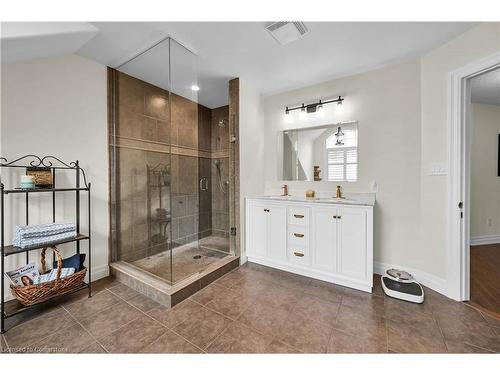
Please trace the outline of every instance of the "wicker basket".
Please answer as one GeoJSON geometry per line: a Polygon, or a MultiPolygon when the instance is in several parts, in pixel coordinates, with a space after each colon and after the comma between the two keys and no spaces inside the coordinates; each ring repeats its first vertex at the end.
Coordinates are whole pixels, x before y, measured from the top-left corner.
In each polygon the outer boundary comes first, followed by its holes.
{"type": "MultiPolygon", "coordinates": [[[[62,265],[62,259],[59,252],[55,246],[50,246],[56,256],[57,260],[57,274],[55,280],[34,285],[24,286],[15,286],[11,285],[11,291],[14,297],[22,304],[26,306],[32,305],[46,301],[54,297],[59,296],[79,287],[83,284],[87,269],[85,268],[71,275],[61,279],[60,277],[62,265]]],[[[42,248],[41,257],[42,273],[46,273],[47,269],[45,259],[46,248],[42,248]]]]}

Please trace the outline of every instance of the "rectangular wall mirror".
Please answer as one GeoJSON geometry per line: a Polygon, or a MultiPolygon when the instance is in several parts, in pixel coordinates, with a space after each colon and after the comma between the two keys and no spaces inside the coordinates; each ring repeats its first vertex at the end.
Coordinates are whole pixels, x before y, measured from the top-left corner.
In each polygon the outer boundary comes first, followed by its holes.
{"type": "Polygon", "coordinates": [[[349,122],[322,126],[286,130],[282,131],[283,143],[283,181],[329,181],[334,182],[357,181],[358,175],[358,122],[349,122]]]}

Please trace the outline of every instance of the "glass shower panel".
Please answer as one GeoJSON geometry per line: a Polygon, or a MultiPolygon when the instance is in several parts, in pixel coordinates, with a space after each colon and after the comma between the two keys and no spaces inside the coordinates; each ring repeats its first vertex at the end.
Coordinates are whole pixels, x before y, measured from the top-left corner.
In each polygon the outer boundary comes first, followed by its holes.
{"type": "Polygon", "coordinates": [[[113,73],[114,125],[112,132],[112,194],[114,203],[112,216],[113,240],[113,260],[124,261],[156,275],[172,283],[172,262],[171,251],[172,247],[171,206],[170,197],[171,193],[170,120],[170,74],[169,70],[170,52],[170,40],[166,39],[117,68],[113,73]]]}

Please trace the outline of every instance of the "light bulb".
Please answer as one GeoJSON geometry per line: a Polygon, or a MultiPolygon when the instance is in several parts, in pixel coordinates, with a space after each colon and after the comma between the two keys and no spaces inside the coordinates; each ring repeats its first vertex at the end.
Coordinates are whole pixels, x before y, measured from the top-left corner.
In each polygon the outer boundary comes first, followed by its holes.
{"type": "Polygon", "coordinates": [[[192,85],[191,88],[192,91],[199,91],[200,89],[201,88],[197,85],[192,85]]]}
{"type": "Polygon", "coordinates": [[[305,120],[306,118],[306,109],[304,104],[302,104],[302,105],[299,117],[301,120],[305,120]]]}

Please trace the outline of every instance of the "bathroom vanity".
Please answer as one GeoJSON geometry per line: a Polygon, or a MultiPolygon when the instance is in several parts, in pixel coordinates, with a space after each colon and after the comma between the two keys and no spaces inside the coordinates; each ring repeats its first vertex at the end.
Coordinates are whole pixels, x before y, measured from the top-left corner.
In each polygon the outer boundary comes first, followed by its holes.
{"type": "Polygon", "coordinates": [[[374,200],[336,199],[304,199],[297,197],[264,196],[246,199],[246,255],[249,261],[263,265],[368,292],[372,292],[373,280],[373,212],[374,200]]]}

